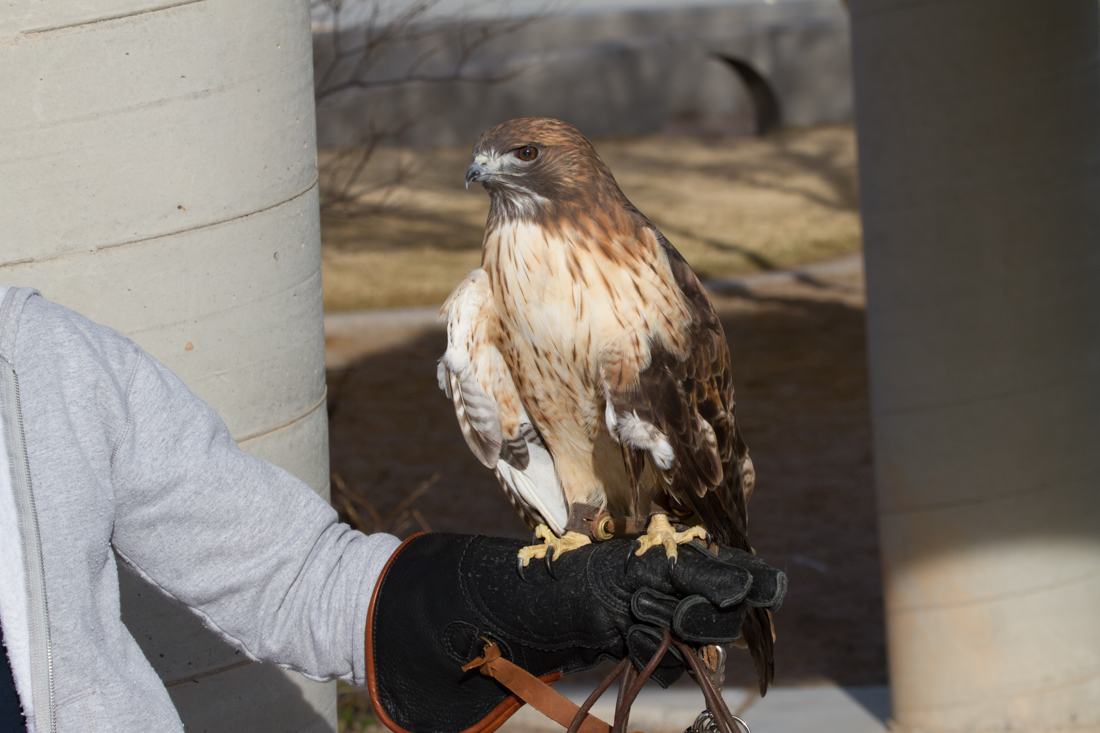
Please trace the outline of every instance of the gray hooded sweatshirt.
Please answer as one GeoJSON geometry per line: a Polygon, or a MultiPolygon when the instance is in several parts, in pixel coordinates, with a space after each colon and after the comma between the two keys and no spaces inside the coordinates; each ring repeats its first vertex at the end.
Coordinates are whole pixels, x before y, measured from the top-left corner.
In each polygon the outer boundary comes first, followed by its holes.
{"type": "Polygon", "coordinates": [[[365,681],[364,636],[369,602],[379,573],[399,542],[389,535],[366,536],[339,523],[333,509],[307,486],[284,470],[241,452],[218,416],[166,369],[128,339],[24,288],[0,289],[0,419],[5,460],[0,460],[0,553],[7,573],[0,573],[0,618],[20,697],[32,731],[182,731],[180,720],[163,685],[121,620],[117,560],[198,615],[206,625],[252,658],[276,662],[317,679],[339,678],[361,684],[365,681]]]}

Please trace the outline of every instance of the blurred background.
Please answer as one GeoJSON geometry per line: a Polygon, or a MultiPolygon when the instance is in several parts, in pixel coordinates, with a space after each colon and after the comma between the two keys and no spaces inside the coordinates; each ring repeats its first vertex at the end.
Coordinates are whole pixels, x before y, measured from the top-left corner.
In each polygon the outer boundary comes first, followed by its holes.
{"type": "MultiPolygon", "coordinates": [[[[334,504],[354,526],[406,535],[423,530],[529,536],[492,475],[468,452],[449,402],[436,386],[435,365],[446,344],[437,308],[464,275],[479,264],[488,197],[480,186],[462,186],[474,138],[502,120],[535,114],[567,120],[590,137],[629,198],[665,233],[707,284],[731,344],[740,418],[759,473],[750,512],[753,542],[761,555],[791,575],[791,591],[780,616],[776,666],[779,685],[839,685],[859,690],[883,719],[887,677],[871,454],[848,12],[838,0],[792,0],[684,3],[631,0],[592,2],[345,2],[313,4],[314,53],[321,198],[322,259],[334,504]]],[[[341,724],[348,730],[369,729],[369,702],[349,688],[342,690],[341,724]]],[[[754,676],[747,655],[734,651],[728,671],[731,686],[750,687],[754,676]]]]}

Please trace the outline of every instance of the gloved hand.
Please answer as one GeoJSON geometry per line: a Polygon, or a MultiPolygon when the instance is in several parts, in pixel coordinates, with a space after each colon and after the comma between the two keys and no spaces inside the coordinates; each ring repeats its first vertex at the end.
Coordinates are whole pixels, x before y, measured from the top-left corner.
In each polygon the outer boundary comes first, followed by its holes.
{"type": "MultiPolygon", "coordinates": [[[[497,642],[506,658],[544,680],[590,668],[605,659],[620,660],[629,653],[638,667],[644,666],[658,646],[664,627],[691,645],[729,644],[738,638],[748,605],[778,610],[786,589],[786,575],[747,553],[726,548],[717,557],[697,545],[681,545],[678,562],[672,567],[658,548],[636,558],[628,540],[610,540],[569,551],[553,562],[553,575],[540,563],[531,563],[522,579],[516,569],[516,556],[524,542],[499,538],[427,533],[413,538],[398,549],[376,587],[367,629],[368,686],[379,717],[394,730],[441,733],[483,729],[519,707],[509,691],[493,679],[460,667],[480,655],[486,638],[497,642]]],[[[665,687],[682,674],[684,662],[671,650],[653,677],[665,687]]]]}

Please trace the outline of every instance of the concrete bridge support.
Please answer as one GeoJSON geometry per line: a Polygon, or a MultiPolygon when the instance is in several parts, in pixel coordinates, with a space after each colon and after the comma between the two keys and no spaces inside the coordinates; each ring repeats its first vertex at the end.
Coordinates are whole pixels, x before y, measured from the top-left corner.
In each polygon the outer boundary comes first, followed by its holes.
{"type": "Polygon", "coordinates": [[[902,729],[928,731],[1030,730],[1100,724],[1100,33],[1096,0],[968,0],[856,0],[850,4],[868,295],[868,328],[878,491],[894,716],[902,729]]]}
{"type": "MultiPolygon", "coordinates": [[[[16,0],[0,9],[0,124],[0,283],[38,287],[46,296],[125,333],[169,367],[221,415],[244,450],[281,465],[326,496],[329,483],[309,3],[294,0],[258,4],[241,0],[98,0],[76,4],[16,0]]],[[[197,619],[123,571],[120,578],[124,619],[165,683],[189,731],[335,731],[335,686],[247,660],[204,628],[197,619]]]]}

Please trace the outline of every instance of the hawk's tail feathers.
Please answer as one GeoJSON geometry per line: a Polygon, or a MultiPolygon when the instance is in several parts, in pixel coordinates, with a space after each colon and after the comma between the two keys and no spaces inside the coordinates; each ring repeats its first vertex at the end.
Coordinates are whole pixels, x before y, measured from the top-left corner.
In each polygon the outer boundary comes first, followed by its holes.
{"type": "Polygon", "coordinates": [[[774,674],[774,635],[771,614],[767,609],[759,607],[750,607],[742,627],[742,634],[751,656],[757,676],[761,696],[765,695],[769,685],[772,683],[774,674]]]}

